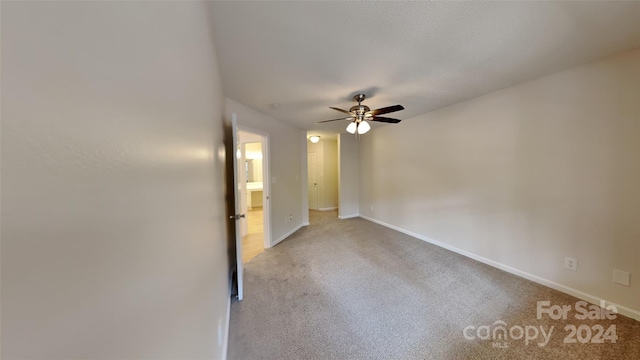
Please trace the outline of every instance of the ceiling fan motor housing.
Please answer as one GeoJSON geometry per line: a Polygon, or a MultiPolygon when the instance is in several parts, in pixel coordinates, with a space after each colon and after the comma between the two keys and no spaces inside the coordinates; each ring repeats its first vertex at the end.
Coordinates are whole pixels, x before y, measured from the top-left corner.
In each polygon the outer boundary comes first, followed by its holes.
{"type": "Polygon", "coordinates": [[[356,94],[353,99],[355,101],[359,104],[350,108],[350,112],[354,114],[356,116],[355,117],[354,121],[359,124],[360,122],[364,121],[366,117],[372,117],[365,114],[370,111],[369,107],[365,105],[362,105],[361,102],[366,98],[366,94],[356,94]]]}
{"type": "Polygon", "coordinates": [[[358,105],[351,107],[349,111],[357,115],[363,115],[367,112],[371,110],[370,109],[368,106],[364,105],[358,105]]]}

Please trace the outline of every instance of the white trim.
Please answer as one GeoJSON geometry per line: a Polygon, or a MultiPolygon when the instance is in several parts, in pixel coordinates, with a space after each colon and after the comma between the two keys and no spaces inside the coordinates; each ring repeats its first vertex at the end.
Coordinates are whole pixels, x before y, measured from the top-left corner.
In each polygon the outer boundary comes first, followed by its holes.
{"type": "Polygon", "coordinates": [[[345,219],[347,219],[361,217],[361,215],[359,214],[351,214],[349,215],[344,215],[340,216],[339,214],[338,218],[342,220],[345,219]]]}
{"type": "Polygon", "coordinates": [[[278,239],[272,244],[272,248],[274,246],[288,237],[304,226],[306,226],[305,225],[301,223],[278,239]]]}
{"type": "Polygon", "coordinates": [[[224,345],[222,355],[222,359],[227,359],[228,355],[229,340],[230,328],[230,313],[231,301],[231,297],[229,294],[228,298],[226,322],[225,332],[224,339],[224,345]]]}
{"type": "Polygon", "coordinates": [[[311,224],[308,222],[304,222],[303,221],[302,226],[308,226],[311,224]]]}
{"type": "Polygon", "coordinates": [[[320,208],[317,210],[322,211],[329,211],[339,209],[336,207],[327,207],[325,208],[320,208]]]}
{"type": "Polygon", "coordinates": [[[271,241],[271,203],[271,152],[270,137],[268,133],[262,135],[263,169],[263,237],[264,235],[263,243],[265,247],[270,245],[271,241]]]}
{"type": "MultiPolygon", "coordinates": [[[[360,214],[361,218],[414,237],[445,249],[459,254],[488,265],[548,287],[586,301],[596,305],[600,305],[601,298],[552,281],[517,269],[512,267],[466,251],[413,232],[360,214]]],[[[636,320],[640,321],[640,311],[629,308],[609,301],[605,301],[607,305],[614,305],[617,309],[618,313],[636,320]]]]}
{"type": "Polygon", "coordinates": [[[231,293],[233,285],[233,278],[230,273],[229,280],[227,297],[228,303],[227,301],[227,306],[225,326],[225,331],[223,344],[222,355],[222,359],[227,360],[228,354],[229,337],[230,331],[230,319],[231,297],[231,293]]]}
{"type": "Polygon", "coordinates": [[[300,175],[301,189],[301,201],[301,219],[304,224],[308,225],[309,221],[308,190],[308,177],[307,154],[308,150],[307,143],[307,131],[303,130],[301,133],[301,171],[300,175]]]}

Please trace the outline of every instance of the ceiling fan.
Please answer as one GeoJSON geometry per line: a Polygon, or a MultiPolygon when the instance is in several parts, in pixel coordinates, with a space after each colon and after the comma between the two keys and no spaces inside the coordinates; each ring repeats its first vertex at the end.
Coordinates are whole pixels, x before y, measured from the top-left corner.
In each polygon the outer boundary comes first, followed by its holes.
{"type": "Polygon", "coordinates": [[[363,134],[369,131],[371,127],[367,121],[373,121],[389,123],[398,123],[402,120],[392,118],[377,116],[403,110],[405,108],[401,105],[395,105],[373,110],[372,110],[367,106],[360,103],[366,98],[365,94],[356,94],[353,99],[354,101],[358,102],[358,105],[351,107],[348,111],[334,107],[330,107],[330,108],[349,115],[350,116],[341,118],[322,121],[315,123],[317,124],[334,121],[347,120],[352,122],[347,126],[346,131],[352,134],[363,134]]]}

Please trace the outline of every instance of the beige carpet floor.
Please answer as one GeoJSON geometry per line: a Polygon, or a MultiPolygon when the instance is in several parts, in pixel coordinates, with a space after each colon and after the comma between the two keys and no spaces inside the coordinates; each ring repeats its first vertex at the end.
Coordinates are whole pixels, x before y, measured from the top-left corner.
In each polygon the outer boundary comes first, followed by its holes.
{"type": "Polygon", "coordinates": [[[615,320],[576,320],[572,310],[567,320],[553,320],[545,315],[539,320],[536,316],[537,301],[549,301],[551,305],[568,305],[574,309],[577,299],[419,240],[362,219],[337,220],[335,212],[312,212],[310,216],[311,225],[300,230],[280,244],[260,254],[246,264],[244,301],[232,303],[228,358],[233,360],[281,359],[640,359],[640,322],[618,315],[615,320]],[[502,320],[513,335],[499,341],[478,339],[487,333],[486,325],[493,331],[495,322],[502,320]],[[600,326],[605,330],[615,327],[617,343],[580,343],[594,339],[600,326]],[[542,333],[527,345],[516,326],[520,326],[534,336],[533,327],[542,328],[548,335],[550,327],[554,327],[545,346],[542,333]],[[568,325],[582,327],[579,338],[564,328],[568,325]],[[563,343],[568,334],[576,343],[563,343]],[[467,335],[476,339],[469,340],[462,334],[469,325],[467,335]]]}

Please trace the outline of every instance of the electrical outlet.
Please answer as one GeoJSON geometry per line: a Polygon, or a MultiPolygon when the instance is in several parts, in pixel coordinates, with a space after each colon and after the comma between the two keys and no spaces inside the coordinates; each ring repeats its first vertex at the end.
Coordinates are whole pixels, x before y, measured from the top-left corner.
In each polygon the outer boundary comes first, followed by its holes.
{"type": "Polygon", "coordinates": [[[566,257],[565,258],[565,262],[564,264],[565,268],[575,271],[577,270],[578,262],[578,260],[574,258],[566,257]]]}
{"type": "Polygon", "coordinates": [[[293,221],[293,216],[294,215],[290,214],[288,219],[289,221],[293,221]]]}
{"type": "Polygon", "coordinates": [[[630,286],[630,273],[628,272],[623,271],[615,269],[613,271],[613,282],[622,285],[626,286],[630,286]]]}

